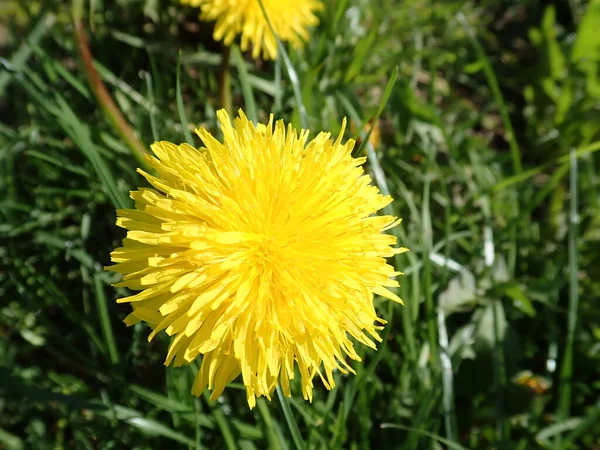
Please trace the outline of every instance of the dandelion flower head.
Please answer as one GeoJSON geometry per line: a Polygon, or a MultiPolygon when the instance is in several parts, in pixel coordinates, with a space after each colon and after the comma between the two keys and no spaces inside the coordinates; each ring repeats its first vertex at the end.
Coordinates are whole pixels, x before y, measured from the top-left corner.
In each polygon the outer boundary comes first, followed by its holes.
{"type": "MultiPolygon", "coordinates": [[[[214,40],[221,41],[228,46],[232,44],[236,36],[241,35],[241,49],[245,52],[252,43],[252,58],[257,59],[262,52],[265,59],[275,59],[277,55],[277,43],[262,10],[259,0],[181,0],[181,3],[201,8],[200,18],[205,21],[215,21],[214,40]]],[[[319,0],[262,0],[263,6],[276,33],[281,40],[290,42],[294,47],[301,47],[304,40],[308,39],[308,29],[318,23],[315,13],[324,6],[319,0]]]]}
{"type": "Polygon", "coordinates": [[[384,232],[400,222],[394,217],[374,214],[392,201],[391,197],[381,195],[361,166],[365,159],[351,157],[354,141],[341,142],[345,120],[339,137],[333,142],[329,133],[321,133],[309,142],[306,129],[299,132],[279,121],[255,125],[240,111],[233,125],[225,110],[217,113],[224,139],[221,143],[205,129],[196,130],[205,147],[198,150],[187,144],[154,143],[149,161],[156,175],[138,170],[153,186],[130,192],[136,209],[118,210],[117,225],[129,230],[122,246],[111,253],[114,264],[106,269],[124,274],[124,279],[118,286],[141,291],[118,301],[130,303],[134,311],[124,320],[129,326],[144,320],[152,329],[149,340],[163,330],[172,338],[165,364],[186,365],[201,356],[201,365],[191,392],[198,396],[207,388],[214,391],[211,398],[217,398],[228,383],[241,375],[251,409],[257,396],[269,397],[279,383],[285,395],[290,396],[290,381],[299,374],[304,398],[312,401],[313,379],[318,375],[327,389],[334,388],[334,371],[353,372],[346,359],[360,360],[354,346],[356,341],[373,348],[385,321],[378,318],[373,305],[374,293],[401,302],[388,288],[399,285],[392,278],[399,274],[385,259],[406,250],[394,247],[397,238],[384,232]]]}

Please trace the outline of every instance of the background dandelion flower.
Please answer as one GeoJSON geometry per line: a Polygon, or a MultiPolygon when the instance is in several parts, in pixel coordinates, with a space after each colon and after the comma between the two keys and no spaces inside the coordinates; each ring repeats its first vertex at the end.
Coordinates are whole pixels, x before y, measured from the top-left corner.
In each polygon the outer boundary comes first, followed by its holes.
{"type": "Polygon", "coordinates": [[[378,318],[373,306],[373,293],[401,303],[400,299],[386,288],[399,285],[390,278],[400,274],[384,260],[407,249],[393,247],[397,238],[383,232],[399,223],[394,217],[374,214],[391,202],[390,196],[382,196],[360,166],[366,158],[351,158],[354,141],[341,142],[344,124],[339,137],[334,142],[328,133],[321,133],[308,143],[308,130],[297,132],[282,122],[255,125],[241,112],[233,125],[224,109],[217,113],[224,137],[223,144],[204,129],[196,130],[206,147],[198,150],[186,144],[156,143],[151,147],[156,157],[149,158],[157,176],[138,170],[156,189],[141,188],[131,193],[136,209],[119,210],[117,224],[129,230],[122,246],[111,254],[114,265],[107,268],[125,275],[119,286],[142,291],[117,301],[130,303],[134,310],[125,320],[129,325],[145,320],[153,329],[149,339],[164,330],[173,338],[164,364],[185,365],[203,354],[201,367],[191,391],[197,396],[208,387],[216,399],[228,383],[241,374],[250,407],[254,407],[256,395],[269,397],[279,382],[288,397],[296,365],[299,371],[304,399],[312,400],[313,378],[317,374],[328,389],[334,388],[333,371],[353,372],[345,358],[360,359],[350,338],[374,348],[384,321],[378,318]]]}
{"type": "MultiPolygon", "coordinates": [[[[275,38],[268,25],[258,0],[181,0],[181,3],[201,8],[201,19],[207,21],[215,21],[214,39],[218,41],[223,40],[224,44],[230,46],[237,35],[241,35],[241,48],[244,52],[252,44],[252,57],[257,59],[262,51],[264,59],[275,59],[277,55],[277,44],[275,38]]],[[[263,4],[273,27],[281,40],[290,42],[294,47],[301,47],[303,40],[308,39],[308,28],[317,24],[318,20],[314,13],[324,6],[319,0],[263,0],[263,4]]]]}

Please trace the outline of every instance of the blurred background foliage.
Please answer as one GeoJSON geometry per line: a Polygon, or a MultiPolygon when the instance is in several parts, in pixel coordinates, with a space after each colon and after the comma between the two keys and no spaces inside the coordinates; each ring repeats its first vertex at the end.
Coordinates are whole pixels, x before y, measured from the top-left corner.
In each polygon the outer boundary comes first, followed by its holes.
{"type": "MultiPolygon", "coordinates": [[[[325,2],[320,24],[303,50],[289,50],[311,129],[338,132],[343,115],[352,120],[351,136],[366,139],[365,130],[375,129],[364,149],[369,155],[368,167],[381,189],[395,196],[391,212],[405,219],[397,237],[412,250],[395,261],[404,274],[400,291],[405,307],[377,301],[380,315],[389,321],[379,351],[366,351],[355,378],[338,374],[338,386],[331,392],[318,388],[312,405],[295,396],[290,403],[308,449],[403,448],[600,449],[600,246],[599,158],[600,127],[600,0],[483,0],[338,0],[325,2]]],[[[124,293],[108,286],[117,279],[101,269],[124,233],[114,226],[116,208],[130,203],[126,192],[144,183],[135,172],[138,163],[96,99],[79,62],[70,2],[3,0],[0,13],[0,449],[293,448],[278,401],[259,400],[257,409],[249,411],[240,385],[232,385],[215,404],[189,394],[196,367],[164,368],[166,338],[147,343],[144,325],[126,328],[121,322],[130,309],[113,301],[124,293]]],[[[221,46],[211,39],[212,25],[198,22],[198,11],[169,0],[86,0],[84,19],[96,71],[125,118],[146,146],[154,140],[186,141],[198,125],[215,131],[221,46]]],[[[284,63],[253,61],[233,47],[231,65],[233,104],[267,120],[269,112],[300,125],[298,103],[284,63]]]]}

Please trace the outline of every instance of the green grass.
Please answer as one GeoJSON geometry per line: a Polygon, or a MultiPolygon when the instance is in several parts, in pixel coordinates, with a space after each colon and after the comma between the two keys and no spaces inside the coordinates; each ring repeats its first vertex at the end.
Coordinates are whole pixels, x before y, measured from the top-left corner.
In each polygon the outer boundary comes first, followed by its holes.
{"type": "MultiPolygon", "coordinates": [[[[242,108],[252,120],[266,121],[271,112],[295,125],[338,133],[343,116],[353,123],[345,137],[362,138],[354,153],[368,156],[367,168],[380,189],[395,199],[386,212],[404,218],[393,232],[409,251],[392,261],[404,273],[398,293],[406,305],[376,299],[378,314],[388,321],[377,352],[361,347],[356,377],[337,374],[335,390],[316,387],[312,405],[297,394],[282,407],[275,394],[249,411],[243,386],[234,382],[215,403],[189,395],[198,364],[180,368],[163,367],[168,337],[147,341],[148,330],[142,323],[128,329],[121,323],[130,306],[115,304],[127,291],[109,286],[119,278],[101,270],[124,235],[115,225],[115,209],[132,205],[127,192],[146,183],[135,171],[140,164],[131,150],[133,141],[115,127],[80,67],[69,6],[60,2],[7,1],[0,10],[0,81],[0,449],[100,448],[361,449],[507,448],[584,449],[599,447],[600,299],[600,130],[598,119],[600,104],[600,1],[544,2],[351,0],[327,2],[318,26],[302,51],[284,47],[278,62],[254,61],[233,46],[228,63],[233,111],[242,108]],[[381,142],[372,144],[368,122],[380,124],[381,142]]],[[[218,134],[215,111],[220,107],[221,46],[212,40],[210,26],[198,23],[197,11],[169,0],[107,1],[85,2],[84,20],[96,69],[120,112],[147,148],[155,139],[200,144],[192,129],[201,125],[218,134]]]]}

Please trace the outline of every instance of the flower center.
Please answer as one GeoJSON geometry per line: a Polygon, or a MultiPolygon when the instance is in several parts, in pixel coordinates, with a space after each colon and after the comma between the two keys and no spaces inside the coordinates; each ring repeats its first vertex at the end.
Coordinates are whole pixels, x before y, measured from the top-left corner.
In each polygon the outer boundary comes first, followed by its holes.
{"type": "Polygon", "coordinates": [[[255,253],[257,260],[257,262],[271,264],[278,262],[281,263],[281,247],[274,237],[270,236],[265,236],[264,240],[256,245],[255,249],[255,253]]]}

